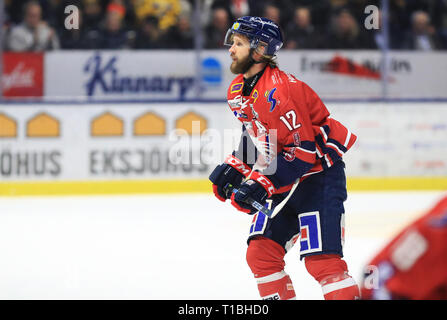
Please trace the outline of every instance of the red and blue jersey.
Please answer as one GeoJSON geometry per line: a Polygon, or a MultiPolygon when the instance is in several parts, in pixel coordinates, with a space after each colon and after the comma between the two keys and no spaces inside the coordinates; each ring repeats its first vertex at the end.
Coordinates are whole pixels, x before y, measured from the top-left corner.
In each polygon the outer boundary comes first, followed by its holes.
{"type": "Polygon", "coordinates": [[[275,166],[274,174],[267,175],[274,184],[278,193],[288,191],[297,179],[303,179],[310,175],[329,168],[347,152],[356,141],[356,136],[352,133],[342,124],[331,117],[329,112],[324,104],[318,96],[309,86],[292,75],[275,68],[267,66],[251,91],[249,96],[243,96],[244,79],[242,73],[232,81],[227,94],[228,103],[233,113],[243,124],[260,154],[257,162],[263,164],[265,172],[269,172],[269,166],[275,166]]]}
{"type": "Polygon", "coordinates": [[[406,227],[389,242],[368,264],[365,269],[374,271],[370,274],[365,274],[365,280],[361,291],[363,299],[387,300],[394,299],[429,300],[447,300],[447,196],[445,196],[426,213],[406,227]]]}

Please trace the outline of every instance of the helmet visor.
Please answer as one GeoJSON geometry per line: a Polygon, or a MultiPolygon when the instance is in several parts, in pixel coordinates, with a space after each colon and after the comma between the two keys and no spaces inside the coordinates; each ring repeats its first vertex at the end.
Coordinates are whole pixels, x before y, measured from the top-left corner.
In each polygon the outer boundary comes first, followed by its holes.
{"type": "Polygon", "coordinates": [[[232,29],[228,29],[228,30],[225,37],[223,45],[224,44],[226,46],[231,46],[233,45],[233,41],[234,31],[232,29]]]}
{"type": "Polygon", "coordinates": [[[242,33],[236,31],[232,29],[229,29],[226,34],[223,45],[224,44],[226,46],[232,46],[234,41],[234,37],[235,35],[242,36],[247,39],[247,45],[251,46],[251,42],[249,42],[248,37],[242,33]]]}

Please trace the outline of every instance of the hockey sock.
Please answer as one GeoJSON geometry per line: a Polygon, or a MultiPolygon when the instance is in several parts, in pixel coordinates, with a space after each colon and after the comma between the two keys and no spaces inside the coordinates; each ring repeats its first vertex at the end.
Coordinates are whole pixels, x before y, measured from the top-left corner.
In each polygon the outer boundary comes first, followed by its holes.
{"type": "Polygon", "coordinates": [[[359,299],[360,297],[359,289],[355,281],[348,273],[348,269],[346,263],[340,256],[333,254],[328,254],[326,255],[317,255],[305,257],[305,266],[309,273],[318,281],[322,288],[323,293],[325,300],[350,300],[359,299]]]}
{"type": "Polygon", "coordinates": [[[289,300],[295,298],[295,293],[291,279],[284,270],[285,263],[284,260],[285,251],[283,247],[274,241],[270,239],[262,237],[258,237],[251,240],[248,247],[246,256],[247,262],[255,277],[260,295],[262,299],[289,300]]]}

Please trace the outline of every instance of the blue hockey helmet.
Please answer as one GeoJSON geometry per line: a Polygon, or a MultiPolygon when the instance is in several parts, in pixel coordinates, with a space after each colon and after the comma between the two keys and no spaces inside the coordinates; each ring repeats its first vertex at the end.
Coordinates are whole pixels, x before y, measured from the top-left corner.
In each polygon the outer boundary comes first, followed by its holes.
{"type": "Polygon", "coordinates": [[[226,45],[231,46],[233,42],[233,36],[235,33],[243,35],[249,39],[251,48],[256,49],[262,42],[266,48],[264,54],[270,56],[274,56],[283,44],[283,38],[279,26],[271,20],[262,17],[244,16],[245,17],[238,18],[227,32],[224,43],[226,45]]]}

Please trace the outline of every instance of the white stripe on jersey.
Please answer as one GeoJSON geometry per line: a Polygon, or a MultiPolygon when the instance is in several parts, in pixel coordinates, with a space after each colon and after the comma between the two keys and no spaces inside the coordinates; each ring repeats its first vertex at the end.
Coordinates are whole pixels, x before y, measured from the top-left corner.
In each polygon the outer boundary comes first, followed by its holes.
{"type": "Polygon", "coordinates": [[[300,147],[296,147],[297,149],[311,154],[315,154],[317,152],[315,151],[311,151],[300,147]]]}
{"type": "Polygon", "coordinates": [[[331,167],[331,164],[328,158],[327,157],[327,153],[326,155],[325,153],[324,158],[328,167],[331,167]]]}
{"type": "Polygon", "coordinates": [[[326,145],[328,145],[332,146],[337,150],[338,150],[339,155],[341,156],[345,153],[343,151],[338,148],[335,144],[327,142],[326,145]]]}
{"type": "Polygon", "coordinates": [[[344,143],[344,147],[345,145],[346,149],[349,142],[351,137],[351,133],[349,129],[347,129],[347,134],[346,139],[344,143]]]}
{"type": "Polygon", "coordinates": [[[325,132],[323,127],[320,127],[320,130],[323,134],[325,142],[326,141],[327,141],[328,138],[326,132],[325,132]]]}

